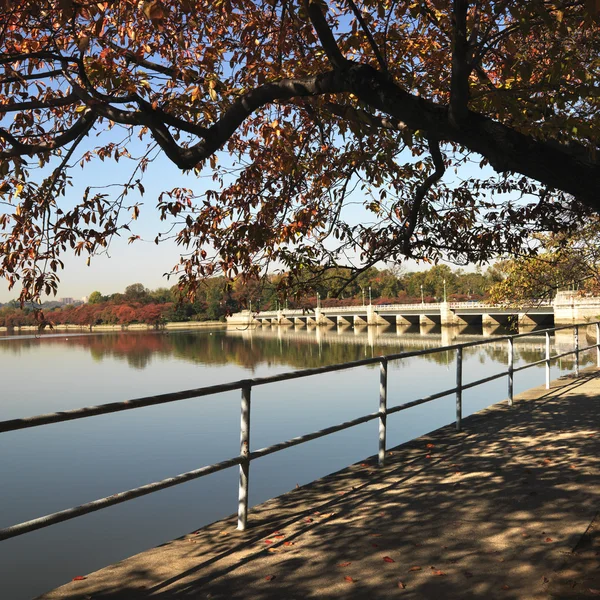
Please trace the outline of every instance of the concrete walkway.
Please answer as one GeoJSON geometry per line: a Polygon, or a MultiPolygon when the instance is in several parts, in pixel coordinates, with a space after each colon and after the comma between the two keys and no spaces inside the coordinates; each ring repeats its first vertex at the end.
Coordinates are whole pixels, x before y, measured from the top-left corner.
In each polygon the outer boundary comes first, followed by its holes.
{"type": "MultiPolygon", "coordinates": [[[[256,507],[250,512],[250,530],[237,533],[233,517],[109,567],[43,595],[41,599],[171,599],[192,598],[265,600],[269,599],[344,598],[506,599],[579,598],[600,596],[600,591],[582,580],[583,575],[571,575],[569,560],[596,515],[599,506],[600,434],[600,373],[590,370],[578,379],[566,378],[553,382],[551,390],[536,388],[518,396],[514,408],[501,404],[465,419],[462,434],[447,427],[392,450],[383,469],[379,469],[373,458],[256,507]]],[[[598,557],[588,567],[596,570],[598,557]]]]}

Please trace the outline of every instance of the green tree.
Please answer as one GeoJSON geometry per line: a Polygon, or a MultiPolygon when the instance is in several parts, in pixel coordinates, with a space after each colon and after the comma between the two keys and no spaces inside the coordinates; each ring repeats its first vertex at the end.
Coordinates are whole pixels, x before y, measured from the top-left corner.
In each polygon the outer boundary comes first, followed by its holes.
{"type": "Polygon", "coordinates": [[[90,295],[88,299],[88,303],[91,304],[97,304],[102,303],[104,299],[102,295],[99,291],[95,291],[90,294],[90,295]]]}

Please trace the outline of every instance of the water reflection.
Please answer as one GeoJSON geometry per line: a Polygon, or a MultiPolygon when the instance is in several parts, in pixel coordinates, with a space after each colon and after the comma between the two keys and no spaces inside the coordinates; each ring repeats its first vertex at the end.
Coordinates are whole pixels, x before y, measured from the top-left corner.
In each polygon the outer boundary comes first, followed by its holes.
{"type": "MultiPolygon", "coordinates": [[[[155,359],[175,359],[203,365],[235,365],[253,371],[261,365],[283,365],[293,368],[307,368],[418,349],[434,348],[506,335],[512,332],[504,327],[443,327],[433,324],[418,325],[363,327],[274,326],[253,328],[232,327],[225,330],[203,331],[196,330],[169,332],[114,332],[98,334],[73,334],[38,336],[5,337],[0,340],[0,353],[25,354],[41,344],[58,348],[67,346],[89,352],[94,361],[100,362],[109,358],[125,361],[132,369],[147,369],[155,359]]],[[[518,338],[515,342],[515,360],[526,362],[539,359],[543,338],[532,327],[529,336],[518,338]]],[[[498,339],[478,348],[481,363],[489,360],[507,362],[507,343],[498,339]]],[[[555,352],[561,353],[573,349],[573,330],[561,330],[552,335],[555,352]]],[[[424,359],[442,364],[448,360],[444,352],[427,355],[424,359]]],[[[567,357],[565,367],[569,369],[567,357]]]]}

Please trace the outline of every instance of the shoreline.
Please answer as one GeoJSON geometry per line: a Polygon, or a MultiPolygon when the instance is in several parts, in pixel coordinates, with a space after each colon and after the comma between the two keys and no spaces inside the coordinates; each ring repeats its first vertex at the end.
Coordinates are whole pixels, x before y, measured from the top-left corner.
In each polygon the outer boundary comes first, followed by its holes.
{"type": "MultiPolygon", "coordinates": [[[[94,333],[94,332],[113,331],[138,331],[161,330],[193,329],[212,328],[226,328],[227,324],[220,321],[192,321],[188,322],[169,322],[163,325],[158,326],[146,324],[114,325],[102,325],[88,326],[68,324],[62,324],[56,325],[51,329],[46,329],[44,333],[66,331],[74,331],[94,333]]],[[[38,327],[30,325],[11,327],[0,326],[0,332],[25,332],[38,331],[38,327]]]]}

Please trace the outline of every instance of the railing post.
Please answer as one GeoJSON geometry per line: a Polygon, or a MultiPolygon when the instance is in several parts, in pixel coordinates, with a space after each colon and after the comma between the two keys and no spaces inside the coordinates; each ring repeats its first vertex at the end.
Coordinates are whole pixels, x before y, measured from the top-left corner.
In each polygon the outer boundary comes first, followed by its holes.
{"type": "Polygon", "coordinates": [[[247,526],[250,460],[249,460],[250,426],[251,392],[251,385],[247,384],[242,387],[241,396],[241,417],[240,440],[240,455],[241,459],[239,481],[238,520],[237,530],[245,530],[247,526]]]}
{"type": "Polygon", "coordinates": [[[576,324],[574,333],[575,351],[575,375],[579,377],[579,326],[577,325],[576,324]]]}
{"type": "Polygon", "coordinates": [[[597,349],[596,347],[597,363],[597,367],[600,368],[600,323],[596,322],[596,341],[597,349]]]}
{"type": "Polygon", "coordinates": [[[546,389],[550,389],[550,335],[548,331],[545,334],[546,341],[545,354],[546,354],[545,358],[546,362],[545,366],[546,382],[546,389]]]}
{"type": "Polygon", "coordinates": [[[379,466],[384,466],[385,461],[386,443],[387,402],[387,368],[388,362],[385,358],[381,360],[380,367],[380,389],[379,412],[379,443],[378,460],[379,466]]]}
{"type": "Polygon", "coordinates": [[[512,337],[508,339],[508,405],[512,407],[514,400],[514,342],[512,337]]]}
{"type": "Polygon", "coordinates": [[[462,412],[462,369],[463,347],[457,348],[456,361],[456,430],[461,432],[462,412]]]}

